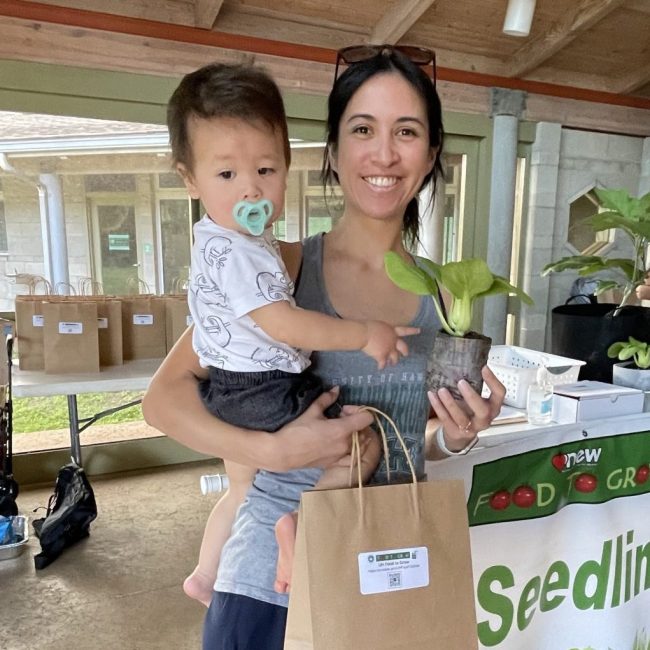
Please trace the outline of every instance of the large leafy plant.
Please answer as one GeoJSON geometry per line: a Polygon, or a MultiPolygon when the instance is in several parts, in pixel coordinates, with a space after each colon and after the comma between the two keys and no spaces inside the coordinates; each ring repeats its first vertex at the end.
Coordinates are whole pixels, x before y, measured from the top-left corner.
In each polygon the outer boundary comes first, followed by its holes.
{"type": "Polygon", "coordinates": [[[595,189],[596,194],[604,210],[591,216],[586,219],[596,233],[611,229],[619,229],[631,239],[633,250],[631,258],[610,258],[594,255],[576,255],[563,258],[544,267],[541,275],[568,270],[576,270],[580,276],[589,276],[598,272],[609,271],[614,273],[615,278],[597,279],[596,295],[608,289],[622,289],[622,298],[618,307],[625,305],[637,286],[643,283],[645,277],[650,269],[646,265],[646,257],[650,236],[650,192],[639,198],[632,197],[628,191],[621,189],[611,190],[595,189]]]}
{"type": "Polygon", "coordinates": [[[387,252],[385,256],[385,268],[390,279],[400,288],[419,295],[431,295],[443,329],[452,336],[464,337],[470,330],[474,305],[477,300],[492,295],[513,293],[528,305],[533,304],[532,299],[524,292],[514,286],[504,278],[493,274],[484,260],[473,258],[440,265],[424,258],[418,258],[424,268],[406,263],[400,256],[393,252],[387,252]],[[439,298],[438,285],[443,288],[451,295],[451,305],[446,318],[439,298]]]}
{"type": "Polygon", "coordinates": [[[646,369],[650,368],[650,344],[638,340],[630,336],[627,342],[617,342],[612,344],[608,349],[608,356],[611,358],[617,358],[621,361],[633,360],[637,368],[642,369],[646,369]]]}

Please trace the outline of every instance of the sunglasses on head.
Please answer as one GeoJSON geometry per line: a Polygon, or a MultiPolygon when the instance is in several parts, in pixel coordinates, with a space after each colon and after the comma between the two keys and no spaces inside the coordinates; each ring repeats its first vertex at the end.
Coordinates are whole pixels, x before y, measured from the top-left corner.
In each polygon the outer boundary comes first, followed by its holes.
{"type": "Polygon", "coordinates": [[[436,86],[436,63],[435,52],[427,48],[409,45],[371,44],[349,46],[338,50],[337,55],[334,80],[338,79],[338,73],[340,64],[352,65],[364,61],[371,59],[384,53],[389,55],[393,52],[398,52],[405,56],[413,63],[420,66],[427,66],[430,62],[432,65],[432,79],[434,87],[436,86]]]}

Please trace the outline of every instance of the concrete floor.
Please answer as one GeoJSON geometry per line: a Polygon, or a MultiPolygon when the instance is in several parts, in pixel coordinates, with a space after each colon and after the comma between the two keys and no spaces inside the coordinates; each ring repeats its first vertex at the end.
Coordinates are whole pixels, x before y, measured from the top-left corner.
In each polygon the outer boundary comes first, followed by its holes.
{"type": "MultiPolygon", "coordinates": [[[[30,541],[19,558],[0,561],[0,647],[4,650],[104,650],[199,649],[205,607],[183,595],[182,581],[195,565],[204,525],[217,497],[200,495],[199,476],[224,470],[216,461],[180,465],[118,476],[91,478],[98,507],[98,516],[91,526],[90,537],[69,548],[47,568],[38,572],[34,570],[33,555],[41,550],[30,523],[30,541]]],[[[32,519],[43,515],[31,512],[34,508],[46,505],[52,488],[22,489],[18,499],[19,513],[32,519]]]]}

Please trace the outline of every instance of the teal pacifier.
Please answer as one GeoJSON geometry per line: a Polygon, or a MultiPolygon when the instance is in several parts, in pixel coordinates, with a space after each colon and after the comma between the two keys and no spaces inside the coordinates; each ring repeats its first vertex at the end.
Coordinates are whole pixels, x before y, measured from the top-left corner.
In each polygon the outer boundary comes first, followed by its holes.
{"type": "Polygon", "coordinates": [[[262,234],[269,220],[273,214],[273,206],[272,202],[266,199],[262,199],[256,202],[240,201],[233,208],[233,217],[237,224],[247,229],[253,235],[258,236],[262,234]]]}

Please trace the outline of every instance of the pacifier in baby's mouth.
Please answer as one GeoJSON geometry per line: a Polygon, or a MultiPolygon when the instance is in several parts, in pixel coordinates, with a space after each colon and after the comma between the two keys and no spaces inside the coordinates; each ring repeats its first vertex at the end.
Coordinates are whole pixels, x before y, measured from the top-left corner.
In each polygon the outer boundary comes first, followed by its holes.
{"type": "Polygon", "coordinates": [[[272,202],[266,199],[262,199],[256,202],[242,201],[235,204],[233,208],[233,217],[237,224],[247,229],[253,235],[258,236],[262,234],[268,222],[273,214],[273,206],[272,202]]]}

